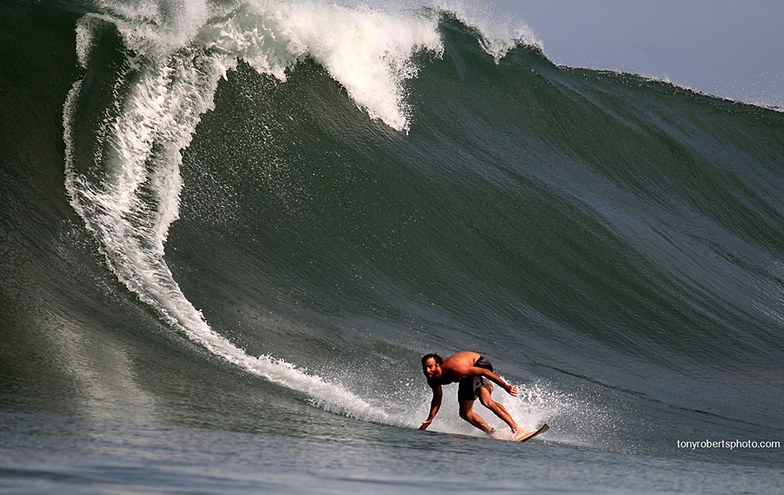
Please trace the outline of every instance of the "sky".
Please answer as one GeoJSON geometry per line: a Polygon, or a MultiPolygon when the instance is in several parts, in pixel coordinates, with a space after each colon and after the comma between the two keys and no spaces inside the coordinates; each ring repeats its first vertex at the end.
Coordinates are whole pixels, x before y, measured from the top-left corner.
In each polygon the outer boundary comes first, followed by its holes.
{"type": "Polygon", "coordinates": [[[629,72],[664,80],[709,94],[747,102],[784,108],[784,0],[493,0],[494,10],[518,16],[532,28],[541,42],[548,57],[557,64],[629,72]]]}

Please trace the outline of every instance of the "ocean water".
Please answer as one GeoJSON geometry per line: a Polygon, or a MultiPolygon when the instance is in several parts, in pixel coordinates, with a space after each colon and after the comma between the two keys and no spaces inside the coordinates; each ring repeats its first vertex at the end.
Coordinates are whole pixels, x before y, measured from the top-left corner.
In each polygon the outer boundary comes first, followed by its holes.
{"type": "Polygon", "coordinates": [[[497,22],[472,6],[399,8],[297,1],[105,2],[11,1],[0,6],[0,326],[0,492],[13,493],[433,493],[779,493],[783,484],[784,280],[784,116],[780,111],[723,100],[634,75],[554,66],[528,31],[497,22]],[[481,351],[504,378],[521,388],[520,398],[493,393],[525,428],[548,422],[551,431],[524,444],[486,439],[457,416],[456,386],[446,386],[444,404],[429,433],[416,431],[428,412],[430,394],[418,365],[421,354],[481,351]]]}

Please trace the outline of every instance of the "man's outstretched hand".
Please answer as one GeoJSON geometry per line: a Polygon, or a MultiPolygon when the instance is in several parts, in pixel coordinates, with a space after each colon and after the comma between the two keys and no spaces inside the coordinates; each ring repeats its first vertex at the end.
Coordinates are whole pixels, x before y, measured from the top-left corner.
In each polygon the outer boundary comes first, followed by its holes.
{"type": "Polygon", "coordinates": [[[425,430],[429,427],[432,422],[432,420],[426,420],[420,425],[419,430],[425,430]]]}

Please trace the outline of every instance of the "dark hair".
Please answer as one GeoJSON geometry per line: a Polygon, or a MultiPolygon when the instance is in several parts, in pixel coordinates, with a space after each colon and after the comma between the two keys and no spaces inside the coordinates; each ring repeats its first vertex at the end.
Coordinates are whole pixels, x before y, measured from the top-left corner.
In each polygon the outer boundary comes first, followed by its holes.
{"type": "Polygon", "coordinates": [[[422,366],[424,367],[427,360],[431,358],[433,358],[438,365],[442,364],[443,360],[440,355],[439,355],[435,353],[431,353],[424,355],[421,360],[422,366]]]}

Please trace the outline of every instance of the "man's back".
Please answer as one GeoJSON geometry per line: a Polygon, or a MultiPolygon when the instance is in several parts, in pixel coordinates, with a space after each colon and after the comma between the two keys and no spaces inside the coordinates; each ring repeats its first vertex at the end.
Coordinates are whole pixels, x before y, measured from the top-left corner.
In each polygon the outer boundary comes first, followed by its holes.
{"type": "Polygon", "coordinates": [[[449,383],[457,381],[470,375],[470,369],[474,367],[474,363],[482,356],[479,353],[471,351],[463,351],[450,356],[444,360],[441,366],[444,373],[444,378],[447,379],[444,383],[449,383]]]}

